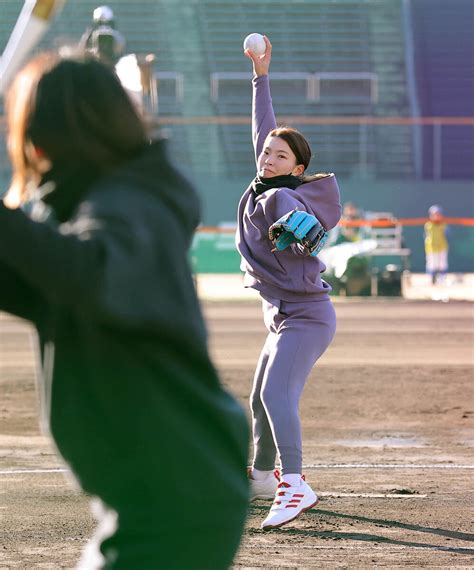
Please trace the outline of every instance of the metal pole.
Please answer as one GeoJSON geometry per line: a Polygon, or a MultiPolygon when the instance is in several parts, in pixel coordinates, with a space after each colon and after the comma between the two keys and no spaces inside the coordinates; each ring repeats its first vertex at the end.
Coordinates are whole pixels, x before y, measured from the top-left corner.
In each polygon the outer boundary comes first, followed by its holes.
{"type": "Polygon", "coordinates": [[[368,177],[368,127],[367,123],[360,122],[359,125],[359,169],[365,179],[368,177]]]}
{"type": "Polygon", "coordinates": [[[440,180],[442,175],[442,123],[436,120],[433,124],[433,176],[434,180],[440,180]]]}
{"type": "MultiPolygon", "coordinates": [[[[408,98],[412,117],[417,117],[421,116],[420,105],[417,86],[417,79],[415,61],[415,48],[413,24],[411,4],[413,0],[402,0],[402,13],[404,25],[405,54],[406,52],[405,62],[407,85],[408,98]]],[[[421,125],[416,124],[411,127],[412,131],[413,149],[415,175],[417,179],[421,179],[423,172],[423,135],[421,125]]]]}

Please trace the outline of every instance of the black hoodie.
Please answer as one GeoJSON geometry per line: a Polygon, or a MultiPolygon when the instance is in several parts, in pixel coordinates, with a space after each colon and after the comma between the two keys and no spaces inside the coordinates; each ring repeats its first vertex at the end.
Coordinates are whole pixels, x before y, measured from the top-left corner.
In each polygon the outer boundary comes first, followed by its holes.
{"type": "Polygon", "coordinates": [[[222,388],[208,355],[205,327],[195,293],[187,254],[199,217],[199,204],[194,190],[167,161],[162,142],[156,142],[135,159],[99,179],[84,171],[57,177],[56,186],[33,206],[29,217],[21,210],[8,210],[0,201],[0,309],[31,320],[38,328],[44,367],[45,403],[51,431],[59,450],[87,492],[98,495],[113,507],[139,503],[160,503],[159,519],[194,510],[202,523],[213,519],[212,506],[231,510],[234,504],[239,518],[247,500],[246,460],[248,439],[247,424],[241,407],[222,388]],[[176,492],[163,494],[163,488],[172,485],[176,492]],[[199,494],[190,480],[199,481],[199,494]]]}

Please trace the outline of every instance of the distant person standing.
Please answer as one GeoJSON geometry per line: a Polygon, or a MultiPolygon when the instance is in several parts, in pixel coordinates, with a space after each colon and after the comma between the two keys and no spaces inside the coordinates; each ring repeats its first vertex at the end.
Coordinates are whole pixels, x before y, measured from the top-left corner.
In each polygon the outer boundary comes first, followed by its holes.
{"type": "MultiPolygon", "coordinates": [[[[330,233],[330,245],[337,245],[342,243],[359,241],[362,237],[361,232],[362,228],[354,225],[345,225],[343,223],[336,226],[330,233]]],[[[341,220],[341,222],[354,222],[360,220],[363,216],[362,212],[359,209],[353,202],[344,202],[341,220]]]]}
{"type": "Polygon", "coordinates": [[[438,205],[434,205],[429,208],[429,219],[424,226],[424,240],[426,260],[426,272],[431,275],[433,285],[443,281],[448,269],[448,252],[449,248],[447,236],[448,228],[444,220],[442,208],[438,205]]]}
{"type": "Polygon", "coordinates": [[[113,11],[109,6],[98,6],[93,13],[93,25],[85,31],[79,43],[79,49],[93,56],[103,63],[112,67],[116,64],[123,55],[125,50],[125,40],[122,34],[116,29],[115,18],[113,11]]]}

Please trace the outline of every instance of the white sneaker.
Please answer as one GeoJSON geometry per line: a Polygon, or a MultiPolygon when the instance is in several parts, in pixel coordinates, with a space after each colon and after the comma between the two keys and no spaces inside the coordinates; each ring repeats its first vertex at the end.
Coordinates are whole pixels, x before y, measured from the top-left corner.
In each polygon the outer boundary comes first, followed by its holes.
{"type": "Polygon", "coordinates": [[[254,480],[251,476],[252,468],[247,468],[248,475],[250,482],[250,501],[253,501],[257,499],[267,499],[271,500],[274,499],[278,484],[280,480],[280,474],[278,470],[276,470],[271,473],[263,480],[254,480]]]}
{"type": "Polygon", "coordinates": [[[262,530],[268,530],[280,527],[297,518],[298,516],[316,505],[318,501],[318,497],[302,477],[300,486],[291,486],[285,482],[280,482],[278,486],[273,504],[267,517],[263,522],[261,526],[262,530]]]}

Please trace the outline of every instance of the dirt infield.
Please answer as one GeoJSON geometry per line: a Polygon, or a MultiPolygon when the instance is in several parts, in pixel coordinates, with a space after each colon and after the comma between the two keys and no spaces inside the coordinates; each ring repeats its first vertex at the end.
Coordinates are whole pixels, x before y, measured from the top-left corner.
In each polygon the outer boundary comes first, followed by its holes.
{"type": "MultiPolygon", "coordinates": [[[[270,504],[259,500],[250,506],[246,532],[234,567],[239,568],[474,568],[474,456],[474,348],[474,304],[461,302],[438,303],[417,301],[353,300],[336,303],[338,330],[335,341],[314,370],[304,393],[301,410],[304,439],[304,459],[307,481],[322,495],[318,506],[284,528],[265,533],[258,528],[270,504]]],[[[0,515],[1,523],[0,568],[72,568],[93,527],[86,498],[72,488],[48,440],[39,434],[34,377],[34,356],[31,330],[24,323],[2,316],[0,322],[0,515]]],[[[236,303],[205,303],[211,336],[211,349],[225,385],[247,405],[254,367],[265,336],[258,303],[252,301],[236,303]]]]}

